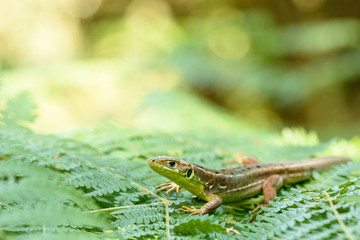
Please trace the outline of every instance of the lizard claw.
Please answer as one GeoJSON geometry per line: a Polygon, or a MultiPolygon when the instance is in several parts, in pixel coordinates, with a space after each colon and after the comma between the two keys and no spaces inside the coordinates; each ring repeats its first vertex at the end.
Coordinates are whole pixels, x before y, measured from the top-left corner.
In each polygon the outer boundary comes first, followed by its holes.
{"type": "Polygon", "coordinates": [[[163,184],[161,184],[156,187],[157,191],[157,192],[166,190],[167,189],[169,190],[165,192],[167,196],[170,192],[175,190],[178,194],[180,191],[181,187],[179,186],[175,183],[171,181],[167,181],[163,184]]]}
{"type": "Polygon", "coordinates": [[[253,210],[249,212],[249,215],[251,215],[256,212],[262,207],[265,207],[269,205],[270,204],[261,204],[259,205],[253,210]]]}
{"type": "Polygon", "coordinates": [[[185,207],[187,206],[181,206],[183,207],[178,210],[179,211],[187,213],[190,213],[190,215],[198,215],[196,214],[202,215],[201,213],[201,209],[196,209],[195,207],[191,206],[191,208],[185,207]]]}
{"type": "MultiPolygon", "coordinates": [[[[269,205],[268,203],[266,204],[262,204],[258,205],[255,209],[249,212],[249,216],[250,216],[254,213],[258,211],[261,207],[265,207],[269,205]]],[[[258,214],[256,214],[252,216],[247,223],[252,223],[256,218],[258,214]]],[[[265,213],[266,216],[268,213],[265,213]]],[[[264,213],[259,213],[262,214],[264,213]]]]}
{"type": "Polygon", "coordinates": [[[156,187],[157,191],[158,192],[163,191],[167,189],[166,194],[167,196],[170,192],[175,190],[177,194],[180,192],[181,187],[175,183],[171,181],[166,181],[165,183],[161,184],[156,187]]]}

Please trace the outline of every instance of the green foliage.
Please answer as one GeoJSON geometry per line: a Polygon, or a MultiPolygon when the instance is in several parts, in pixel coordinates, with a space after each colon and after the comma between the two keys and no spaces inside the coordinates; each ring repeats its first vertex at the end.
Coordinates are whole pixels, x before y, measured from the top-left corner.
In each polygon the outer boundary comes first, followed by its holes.
{"type": "MultiPolygon", "coordinates": [[[[257,132],[251,135],[230,134],[204,135],[188,134],[168,134],[119,128],[115,126],[106,126],[91,130],[78,131],[63,136],[51,135],[38,135],[24,128],[14,128],[13,122],[0,128],[0,239],[146,239],[150,238],[167,239],[263,239],[274,238],[287,239],[310,238],[317,239],[346,239],[343,226],[338,223],[340,218],[350,235],[356,238],[360,237],[359,226],[359,199],[360,187],[358,178],[360,170],[359,161],[359,139],[337,141],[332,140],[320,145],[315,135],[299,130],[286,130],[280,135],[257,132]],[[199,207],[205,203],[200,201],[184,190],[179,194],[171,193],[167,197],[164,192],[156,193],[154,188],[158,184],[163,183],[166,179],[151,170],[147,165],[147,159],[157,155],[171,155],[181,157],[189,161],[212,168],[223,168],[222,160],[234,159],[239,151],[266,161],[296,160],[321,155],[326,151],[352,157],[354,161],[345,165],[335,167],[328,171],[314,175],[313,180],[297,185],[287,186],[280,191],[278,197],[271,203],[272,207],[262,209],[267,215],[259,215],[253,223],[245,224],[249,220],[248,211],[254,205],[248,205],[238,208],[222,206],[213,213],[202,216],[191,216],[177,211],[182,205],[199,207]],[[323,191],[330,195],[340,217],[336,217],[323,191]],[[224,228],[235,226],[241,235],[233,233],[225,234],[224,228]]],[[[19,114],[21,120],[25,115],[19,114]]]]}
{"type": "Polygon", "coordinates": [[[251,99],[261,105],[275,99],[274,105],[281,106],[292,105],[296,110],[296,104],[304,103],[311,94],[330,86],[340,86],[359,76],[359,68],[351,63],[359,58],[359,51],[353,46],[360,38],[354,35],[352,31],[359,32],[360,26],[358,19],[339,19],[309,22],[300,22],[278,26],[272,15],[266,12],[258,11],[248,11],[244,13],[233,11],[219,17],[190,21],[186,30],[188,39],[183,46],[179,46],[173,57],[173,61],[181,70],[185,80],[196,88],[215,92],[214,97],[219,99],[223,104],[228,105],[233,109],[242,110],[243,106],[238,101],[245,102],[251,99]],[[239,57],[233,56],[236,51],[240,51],[243,47],[246,54],[239,57]],[[243,36],[242,46],[236,40],[239,35],[243,36]],[[329,58],[323,58],[321,54],[329,54],[333,53],[329,58]],[[294,59],[303,59],[302,64],[298,64],[294,59]],[[333,33],[334,37],[330,41],[328,33],[333,33]],[[247,51],[246,46],[251,45],[251,51],[247,51]],[[252,99],[255,94],[257,99],[252,99]],[[229,101],[223,101],[229,97],[229,101]],[[208,41],[213,41],[211,45],[208,41]],[[217,39],[219,34],[221,38],[217,39]]]}
{"type": "Polygon", "coordinates": [[[190,219],[191,220],[182,221],[182,223],[175,225],[174,232],[178,234],[185,235],[183,236],[190,235],[196,235],[200,233],[207,234],[209,234],[215,232],[224,233],[224,224],[219,224],[219,220],[214,220],[213,216],[207,217],[209,216],[195,216],[190,219]]]}
{"type": "Polygon", "coordinates": [[[36,118],[36,114],[34,112],[34,108],[35,110],[36,106],[31,97],[29,93],[25,92],[22,93],[17,95],[13,98],[8,101],[6,109],[0,112],[0,116],[2,116],[1,120],[4,125],[13,127],[15,126],[24,124],[26,122],[31,122],[36,118]]]}
{"type": "Polygon", "coordinates": [[[308,190],[298,191],[294,189],[288,192],[283,191],[281,196],[271,203],[272,207],[262,209],[266,214],[258,216],[257,222],[253,224],[244,224],[240,226],[246,231],[243,232],[246,239],[267,239],[271,238],[292,239],[357,239],[360,235],[360,214],[359,202],[360,198],[360,179],[356,178],[324,190],[331,196],[331,200],[335,203],[336,211],[340,213],[340,218],[338,219],[329,205],[329,201],[321,190],[308,190]],[[346,230],[343,229],[339,223],[340,221],[344,222],[346,230]],[[344,233],[348,231],[348,236],[344,233]]]}
{"type": "MultiPolygon", "coordinates": [[[[75,188],[68,183],[66,176],[61,168],[56,168],[56,156],[50,156],[54,149],[41,146],[44,142],[39,142],[39,140],[45,141],[47,137],[42,138],[26,130],[19,130],[12,128],[0,128],[0,144],[1,148],[0,177],[0,202],[1,206],[0,217],[0,229],[9,237],[22,235],[23,239],[30,238],[37,238],[27,234],[29,233],[46,235],[50,231],[49,240],[54,233],[58,233],[62,236],[74,236],[79,237],[79,234],[69,234],[73,232],[84,232],[86,237],[88,231],[93,233],[89,235],[101,232],[100,228],[109,228],[110,226],[106,216],[95,214],[86,214],[87,210],[96,208],[97,204],[91,199],[85,196],[81,190],[75,188]],[[49,162],[52,161],[55,163],[44,165],[43,163],[45,159],[49,162]]],[[[38,236],[44,238],[44,236],[38,236]]]]}

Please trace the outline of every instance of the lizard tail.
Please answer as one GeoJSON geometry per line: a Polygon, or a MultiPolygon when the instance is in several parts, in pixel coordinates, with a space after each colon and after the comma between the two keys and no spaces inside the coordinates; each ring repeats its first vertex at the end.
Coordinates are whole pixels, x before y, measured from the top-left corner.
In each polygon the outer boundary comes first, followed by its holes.
{"type": "MultiPolygon", "coordinates": [[[[350,159],[346,157],[341,157],[331,156],[329,157],[322,157],[304,160],[299,162],[302,168],[307,170],[320,171],[326,170],[330,168],[332,167],[330,166],[342,164],[351,161],[350,159]]],[[[293,166],[293,168],[296,168],[296,166],[293,166]]]]}

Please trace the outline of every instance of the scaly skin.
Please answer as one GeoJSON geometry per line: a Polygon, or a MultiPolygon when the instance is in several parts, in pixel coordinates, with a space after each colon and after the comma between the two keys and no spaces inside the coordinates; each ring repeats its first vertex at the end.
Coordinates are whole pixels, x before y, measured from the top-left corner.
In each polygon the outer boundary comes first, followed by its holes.
{"type": "Polygon", "coordinates": [[[252,164],[247,164],[236,168],[216,170],[210,169],[176,158],[168,156],[161,156],[148,159],[148,164],[153,170],[172,181],[161,185],[159,190],[164,190],[166,189],[180,191],[181,186],[208,203],[197,209],[193,207],[189,208],[184,206],[179,210],[193,215],[196,214],[202,215],[210,212],[216,209],[223,203],[234,203],[239,202],[244,199],[252,197],[263,192],[265,204],[274,199],[277,190],[286,183],[295,183],[311,178],[311,171],[322,171],[328,169],[332,166],[348,162],[350,159],[343,157],[326,157],[290,162],[262,163],[256,163],[256,160],[251,159],[252,164]]]}

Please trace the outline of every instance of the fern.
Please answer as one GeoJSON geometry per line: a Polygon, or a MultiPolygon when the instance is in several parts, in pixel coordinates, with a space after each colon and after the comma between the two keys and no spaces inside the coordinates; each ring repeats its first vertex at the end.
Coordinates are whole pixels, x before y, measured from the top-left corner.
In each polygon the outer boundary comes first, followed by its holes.
{"type": "Polygon", "coordinates": [[[23,124],[27,122],[31,122],[36,118],[36,114],[34,113],[34,109],[36,109],[36,106],[32,100],[29,93],[25,92],[22,93],[17,95],[13,98],[9,100],[7,104],[7,108],[1,112],[2,117],[1,120],[3,124],[4,125],[10,127],[16,127],[23,124]]]}
{"type": "MultiPolygon", "coordinates": [[[[254,224],[244,225],[240,225],[245,229],[244,234],[247,239],[265,239],[278,237],[284,239],[335,239],[346,239],[347,237],[339,225],[339,221],[334,214],[329,205],[329,200],[325,197],[323,192],[319,190],[307,190],[299,192],[296,189],[289,192],[283,192],[283,196],[275,199],[271,204],[271,208],[263,208],[267,214],[258,217],[258,221],[254,224]]],[[[337,202],[336,209],[341,215],[340,221],[343,221],[352,236],[359,236],[359,222],[360,218],[358,214],[360,210],[359,205],[360,183],[360,179],[354,179],[333,187],[326,190],[331,197],[331,201],[337,202]],[[346,201],[342,200],[350,196],[357,196],[357,201],[346,201]]]]}
{"type": "Polygon", "coordinates": [[[9,160],[1,163],[1,171],[0,176],[2,180],[0,183],[0,201],[2,208],[0,212],[0,230],[10,233],[29,232],[44,232],[56,228],[58,232],[66,232],[78,229],[93,229],[95,233],[99,227],[105,228],[109,225],[106,219],[100,215],[95,215],[90,216],[82,213],[86,209],[95,207],[94,202],[86,198],[77,190],[61,182],[61,174],[55,172],[49,169],[45,169],[25,162],[21,163],[13,160],[9,160]]]}
{"type": "Polygon", "coordinates": [[[121,191],[125,192],[127,188],[130,188],[127,182],[120,178],[97,169],[89,169],[79,168],[82,170],[77,170],[67,175],[69,176],[67,180],[69,183],[75,187],[84,187],[91,190],[91,192],[87,193],[87,196],[102,196],[107,194],[111,194],[115,192],[119,192],[121,191]]]}
{"type": "Polygon", "coordinates": [[[179,224],[175,225],[174,229],[175,233],[185,235],[196,235],[200,233],[207,234],[219,232],[220,233],[224,233],[224,224],[219,224],[219,220],[214,220],[213,216],[209,217],[205,216],[194,216],[189,219],[189,220],[185,218],[179,224]]]}
{"type": "MultiPolygon", "coordinates": [[[[306,131],[286,129],[281,136],[257,131],[250,135],[228,134],[167,134],[159,132],[147,132],[131,129],[124,129],[110,125],[102,126],[92,130],[83,130],[60,135],[38,135],[23,127],[19,127],[25,119],[32,120],[31,114],[10,114],[14,106],[21,105],[23,101],[16,101],[8,105],[0,132],[0,239],[7,239],[209,239],[266,239],[270,238],[291,239],[307,238],[312,239],[343,239],[347,237],[324,191],[329,195],[348,233],[355,238],[360,238],[359,213],[359,184],[360,168],[359,164],[360,146],[358,139],[337,141],[333,140],[320,144],[314,132],[307,135],[306,131]],[[212,168],[223,168],[222,160],[234,159],[238,152],[254,156],[263,161],[295,160],[328,154],[347,155],[353,157],[353,162],[335,167],[328,171],[314,175],[312,180],[296,185],[287,186],[280,191],[278,197],[271,203],[271,207],[261,208],[265,215],[259,215],[253,223],[245,224],[249,219],[248,212],[254,205],[246,205],[236,208],[223,205],[213,213],[202,216],[191,216],[177,211],[182,205],[199,207],[205,203],[184,190],[180,194],[170,193],[168,197],[164,192],[155,193],[154,187],[167,180],[147,167],[147,158],[159,155],[172,155],[212,168]],[[233,226],[242,234],[225,233],[224,229],[233,226]]],[[[26,104],[20,109],[32,111],[32,104],[26,104]]]]}

